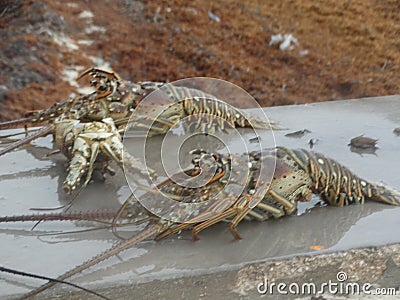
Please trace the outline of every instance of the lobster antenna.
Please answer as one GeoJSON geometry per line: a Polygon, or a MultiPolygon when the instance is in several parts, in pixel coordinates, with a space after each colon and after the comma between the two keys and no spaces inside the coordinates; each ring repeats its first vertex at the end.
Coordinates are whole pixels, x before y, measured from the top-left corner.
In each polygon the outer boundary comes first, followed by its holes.
{"type": "Polygon", "coordinates": [[[11,274],[34,278],[38,279],[47,280],[52,282],[66,284],[94,295],[106,300],[112,300],[96,292],[80,286],[76,284],[72,283],[66,281],[48,277],[31,273],[29,273],[8,268],[1,266],[0,267],[0,271],[2,272],[11,273],[11,274]]]}
{"type": "Polygon", "coordinates": [[[0,156],[1,156],[31,141],[32,141],[37,138],[40,137],[44,136],[52,132],[53,128],[53,125],[46,125],[33,134],[30,135],[13,143],[5,148],[0,150],[0,156]]]}
{"type": "Polygon", "coordinates": [[[0,123],[0,128],[1,130],[4,129],[16,128],[19,125],[24,124],[31,121],[32,119],[32,117],[26,117],[28,118],[23,118],[15,120],[9,121],[7,121],[0,123]]]}

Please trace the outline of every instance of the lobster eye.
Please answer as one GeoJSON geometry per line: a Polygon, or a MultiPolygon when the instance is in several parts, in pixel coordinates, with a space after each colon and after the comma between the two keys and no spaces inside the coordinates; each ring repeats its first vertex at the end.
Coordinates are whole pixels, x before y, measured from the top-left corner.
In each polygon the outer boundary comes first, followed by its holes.
{"type": "Polygon", "coordinates": [[[102,91],[106,91],[107,90],[107,86],[103,85],[100,85],[98,88],[98,90],[102,91]]]}

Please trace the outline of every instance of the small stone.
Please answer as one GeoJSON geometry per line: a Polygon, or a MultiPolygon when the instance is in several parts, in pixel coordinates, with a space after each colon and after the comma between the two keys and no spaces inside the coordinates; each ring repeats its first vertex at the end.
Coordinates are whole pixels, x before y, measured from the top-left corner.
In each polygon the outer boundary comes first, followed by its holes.
{"type": "Polygon", "coordinates": [[[377,148],[376,144],[378,140],[376,139],[369,138],[362,135],[359,136],[354,138],[350,140],[350,142],[348,145],[352,147],[364,149],[373,149],[377,148]]]}
{"type": "Polygon", "coordinates": [[[286,137],[299,138],[300,138],[309,133],[311,133],[311,131],[307,129],[303,129],[303,130],[296,131],[291,133],[285,134],[286,137]]]}
{"type": "Polygon", "coordinates": [[[4,85],[0,85],[0,102],[7,98],[9,93],[8,88],[4,85]]]}

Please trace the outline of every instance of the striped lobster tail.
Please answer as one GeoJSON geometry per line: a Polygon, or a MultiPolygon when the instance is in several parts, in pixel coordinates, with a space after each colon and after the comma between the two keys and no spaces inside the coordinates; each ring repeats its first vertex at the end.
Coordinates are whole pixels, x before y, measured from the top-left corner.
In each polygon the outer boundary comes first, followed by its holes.
{"type": "Polygon", "coordinates": [[[281,147],[278,148],[287,153],[301,168],[307,172],[312,180],[313,184],[312,188],[314,193],[318,194],[324,202],[334,206],[342,206],[352,204],[360,204],[364,203],[365,199],[393,205],[400,205],[400,194],[385,187],[374,184],[358,177],[347,168],[341,165],[336,161],[321,154],[315,152],[311,152],[303,149],[293,150],[281,147]]]}
{"type": "MultiPolygon", "coordinates": [[[[264,116],[250,115],[241,109],[235,107],[227,103],[213,95],[206,93],[199,89],[158,82],[141,82],[140,86],[143,96],[147,95],[154,91],[159,90],[163,94],[171,101],[169,104],[174,104],[180,108],[183,114],[178,116],[178,120],[185,117],[197,116],[193,119],[199,123],[208,124],[212,127],[216,125],[220,129],[224,130],[225,126],[224,122],[228,122],[233,127],[251,127],[263,129],[274,129],[278,130],[282,128],[274,123],[267,120],[264,116]]],[[[199,124],[193,124],[199,127],[199,124]]]]}
{"type": "Polygon", "coordinates": [[[166,84],[162,86],[162,91],[166,93],[170,99],[171,99],[175,102],[176,102],[195,97],[202,98],[217,99],[216,97],[210,94],[208,94],[198,89],[184,87],[182,86],[175,86],[171,84],[166,84]]]}
{"type": "MultiPolygon", "coordinates": [[[[201,114],[219,117],[220,119],[215,120],[222,128],[223,126],[220,120],[227,120],[232,126],[247,127],[252,126],[256,128],[272,128],[270,123],[253,116],[251,117],[247,115],[241,110],[221,100],[210,94],[204,93],[203,91],[196,89],[170,85],[165,85],[165,91],[173,101],[183,101],[183,107],[185,112],[188,116],[201,114]]],[[[279,127],[274,128],[279,130],[279,127]]]]}

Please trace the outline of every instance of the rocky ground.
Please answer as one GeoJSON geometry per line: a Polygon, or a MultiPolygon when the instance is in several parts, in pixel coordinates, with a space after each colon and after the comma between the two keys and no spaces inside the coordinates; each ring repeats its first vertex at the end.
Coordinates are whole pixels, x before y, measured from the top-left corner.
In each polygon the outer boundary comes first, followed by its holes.
{"type": "Polygon", "coordinates": [[[51,103],[62,100],[79,91],[75,78],[79,71],[93,65],[111,68],[126,79],[136,81],[152,80],[161,81],[171,81],[190,76],[208,76],[221,78],[232,82],[246,89],[264,106],[279,105],[395,94],[400,93],[400,42],[398,38],[400,30],[400,2],[396,0],[341,0],[333,1],[297,0],[276,1],[272,0],[222,1],[187,1],[179,0],[167,1],[101,0],[97,1],[3,0],[0,4],[0,121],[22,116],[25,111],[48,107],[51,103]],[[280,34],[291,34],[298,42],[282,51],[279,43],[270,46],[271,37],[280,34]]]}

